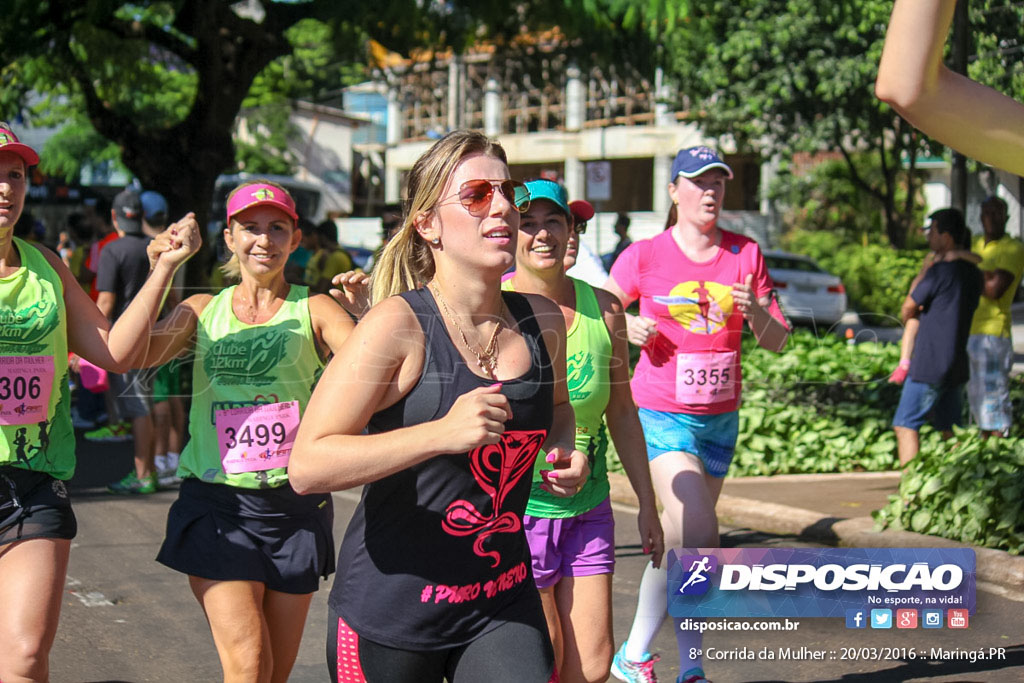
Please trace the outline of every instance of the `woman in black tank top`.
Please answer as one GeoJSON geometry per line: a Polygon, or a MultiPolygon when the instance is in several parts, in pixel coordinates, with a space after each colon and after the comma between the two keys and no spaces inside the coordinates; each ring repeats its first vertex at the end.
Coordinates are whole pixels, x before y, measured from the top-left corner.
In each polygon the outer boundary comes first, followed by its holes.
{"type": "Polygon", "coordinates": [[[561,312],[548,299],[500,292],[500,275],[513,263],[519,218],[514,199],[523,186],[509,180],[504,150],[477,132],[455,131],[434,145],[414,166],[409,181],[410,209],[401,231],[387,246],[374,272],[373,291],[376,303],[326,370],[305,412],[290,463],[290,482],[300,493],[334,491],[364,484],[362,498],[342,543],[338,575],[330,599],[328,661],[332,681],[412,681],[470,680],[543,682],[557,679],[545,623],[532,577],[522,522],[534,459],[543,446],[553,466],[544,485],[555,495],[572,496],[588,475],[585,455],[574,449],[574,419],[565,383],[565,330],[561,312]]]}

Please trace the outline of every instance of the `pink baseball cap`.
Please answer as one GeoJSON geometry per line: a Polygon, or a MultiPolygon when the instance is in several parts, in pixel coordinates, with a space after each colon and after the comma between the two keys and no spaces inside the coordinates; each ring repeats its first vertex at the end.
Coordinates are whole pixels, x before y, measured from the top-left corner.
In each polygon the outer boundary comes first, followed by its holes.
{"type": "Polygon", "coordinates": [[[34,166],[38,164],[40,160],[38,154],[30,146],[20,143],[16,135],[5,124],[0,124],[0,151],[13,152],[23,160],[27,166],[34,166]]]}
{"type": "Polygon", "coordinates": [[[256,182],[244,185],[232,195],[228,202],[227,211],[227,219],[230,223],[231,217],[248,208],[263,205],[269,205],[278,207],[297,221],[298,217],[294,200],[287,192],[280,188],[266,183],[256,182]]]}

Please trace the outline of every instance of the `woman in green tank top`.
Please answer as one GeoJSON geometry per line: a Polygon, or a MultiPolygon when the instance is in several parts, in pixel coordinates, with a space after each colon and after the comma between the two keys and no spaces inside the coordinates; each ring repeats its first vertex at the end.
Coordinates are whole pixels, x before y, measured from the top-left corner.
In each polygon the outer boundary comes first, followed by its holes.
{"type": "Polygon", "coordinates": [[[158,366],[194,347],[193,401],[189,421],[190,441],[182,453],[177,474],[184,479],[179,496],[169,512],[166,537],[156,560],[189,576],[190,587],[207,616],[226,680],[286,681],[295,660],[313,591],[335,569],[330,494],[298,495],[288,483],[288,464],[298,424],[328,355],[337,352],[355,325],[342,308],[327,295],[310,295],[307,287],[290,285],[283,276],[286,262],[301,240],[294,200],[283,187],[262,180],[242,184],[228,196],[226,244],[233,256],[224,269],[240,276],[240,283],[215,294],[195,294],[184,301],[155,327],[142,367],[158,366]]]}
{"type": "Polygon", "coordinates": [[[78,529],[64,483],[75,471],[75,444],[69,409],[68,351],[112,372],[124,373],[147,335],[177,269],[199,247],[199,227],[191,215],[172,225],[162,237],[166,251],[144,286],[112,328],[57,254],[13,237],[13,229],[23,210],[30,168],[40,161],[35,151],[21,143],[8,127],[0,125],[0,607],[0,680],[48,680],[48,655],[56,634],[71,542],[78,529]]]}
{"type": "Polygon", "coordinates": [[[658,566],[663,549],[663,539],[646,457],[646,448],[629,385],[629,362],[622,308],[612,295],[566,275],[563,261],[574,227],[565,189],[551,180],[534,180],[526,183],[531,204],[520,223],[515,274],[504,286],[519,292],[545,295],[560,306],[567,330],[567,382],[576,419],[576,448],[589,456],[591,475],[573,498],[557,497],[547,492],[544,457],[537,457],[533,484],[524,524],[531,549],[534,577],[540,591],[562,681],[606,681],[613,656],[611,589],[614,560],[614,535],[605,458],[609,431],[640,504],[638,524],[644,550],[658,566]]]}

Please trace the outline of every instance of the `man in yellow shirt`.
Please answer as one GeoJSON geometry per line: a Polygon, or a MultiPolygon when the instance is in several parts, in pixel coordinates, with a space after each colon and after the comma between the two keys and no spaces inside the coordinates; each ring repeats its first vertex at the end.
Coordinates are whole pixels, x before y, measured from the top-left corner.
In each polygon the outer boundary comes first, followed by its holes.
{"type": "Polygon", "coordinates": [[[332,278],[336,275],[353,270],[354,266],[350,254],[337,244],[337,227],[333,220],[328,219],[317,225],[313,231],[315,238],[315,252],[308,262],[306,269],[306,282],[312,292],[319,293],[326,293],[330,290],[332,278]]]}
{"type": "Polygon", "coordinates": [[[1009,392],[1009,377],[1013,356],[1010,307],[1024,272],[1024,244],[1004,233],[1008,215],[1006,201],[992,195],[982,203],[981,214],[983,234],[975,240],[972,250],[982,256],[982,261],[978,264],[984,275],[984,290],[973,318],[967,347],[970,360],[970,378],[968,384],[968,395],[971,411],[983,435],[1006,436],[1011,424],[1011,402],[1009,392]]]}

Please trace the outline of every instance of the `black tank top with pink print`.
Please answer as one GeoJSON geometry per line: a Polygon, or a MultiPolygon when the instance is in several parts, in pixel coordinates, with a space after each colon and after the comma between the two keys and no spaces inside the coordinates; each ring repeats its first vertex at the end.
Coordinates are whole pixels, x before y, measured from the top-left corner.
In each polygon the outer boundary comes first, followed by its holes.
{"type": "MultiPolygon", "coordinates": [[[[529,370],[519,378],[502,381],[502,393],[508,397],[513,415],[499,444],[480,447],[468,453],[444,454],[367,485],[342,542],[330,604],[361,637],[396,648],[429,650],[462,645],[506,621],[536,621],[540,607],[530,568],[529,551],[521,521],[529,495],[534,461],[551,426],[553,414],[553,374],[551,362],[529,302],[519,294],[504,291],[505,302],[526,341],[532,360],[529,370]]],[[[411,392],[394,405],[373,415],[367,428],[371,435],[442,418],[462,394],[494,383],[471,372],[449,336],[432,294],[425,288],[401,294],[418,317],[426,341],[423,373],[411,392]]]]}

